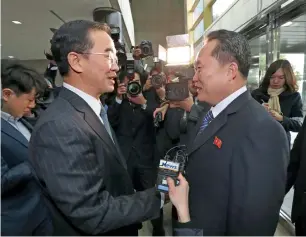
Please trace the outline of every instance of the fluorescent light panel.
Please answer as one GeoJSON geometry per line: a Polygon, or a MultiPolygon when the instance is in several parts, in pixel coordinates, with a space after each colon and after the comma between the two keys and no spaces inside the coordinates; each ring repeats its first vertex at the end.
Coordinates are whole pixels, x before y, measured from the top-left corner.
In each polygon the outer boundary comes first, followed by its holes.
{"type": "Polygon", "coordinates": [[[15,24],[23,24],[19,21],[11,21],[15,24]]]}

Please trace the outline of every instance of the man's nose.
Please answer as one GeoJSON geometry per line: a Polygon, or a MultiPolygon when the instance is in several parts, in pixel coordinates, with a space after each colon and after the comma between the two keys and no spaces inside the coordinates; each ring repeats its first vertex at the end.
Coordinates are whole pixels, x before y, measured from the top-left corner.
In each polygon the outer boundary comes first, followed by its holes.
{"type": "Polygon", "coordinates": [[[195,83],[196,82],[198,82],[198,78],[197,71],[193,77],[192,81],[195,83]]]}
{"type": "Polygon", "coordinates": [[[28,108],[32,109],[35,108],[36,104],[35,100],[34,100],[30,102],[28,108]]]}
{"type": "Polygon", "coordinates": [[[113,71],[118,72],[119,71],[119,67],[117,63],[113,63],[111,69],[113,71]]]}

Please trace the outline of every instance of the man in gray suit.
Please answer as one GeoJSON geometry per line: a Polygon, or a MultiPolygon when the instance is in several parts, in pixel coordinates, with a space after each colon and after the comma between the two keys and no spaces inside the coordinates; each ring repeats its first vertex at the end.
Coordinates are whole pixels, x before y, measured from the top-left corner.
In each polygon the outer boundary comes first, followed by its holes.
{"type": "Polygon", "coordinates": [[[190,186],[189,204],[191,221],[184,226],[203,230],[203,235],[273,235],[277,225],[279,212],[285,192],[286,172],[289,156],[289,149],[285,131],[280,124],[273,119],[260,104],[255,101],[247,90],[246,86],[251,60],[250,48],[246,39],[238,33],[225,30],[219,30],[208,34],[207,39],[197,58],[195,65],[196,72],[193,80],[197,89],[199,101],[204,101],[213,106],[199,121],[189,143],[189,158],[186,170],[186,176],[190,186]]]}
{"type": "Polygon", "coordinates": [[[61,74],[64,78],[64,85],[58,97],[42,115],[33,131],[30,143],[30,159],[44,188],[47,202],[52,212],[54,221],[55,235],[138,235],[139,222],[158,217],[161,203],[160,194],[157,195],[154,188],[141,192],[134,193],[133,186],[127,171],[127,167],[107,118],[106,112],[100,102],[100,95],[114,90],[114,81],[118,69],[116,53],[113,41],[104,29],[103,24],[89,21],[80,20],[66,23],[58,29],[52,39],[51,51],[61,74]]]}

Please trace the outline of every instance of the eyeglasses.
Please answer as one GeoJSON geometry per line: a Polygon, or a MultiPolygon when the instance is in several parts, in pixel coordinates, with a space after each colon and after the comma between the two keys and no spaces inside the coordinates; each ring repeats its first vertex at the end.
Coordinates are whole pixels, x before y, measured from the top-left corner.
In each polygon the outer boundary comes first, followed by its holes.
{"type": "Polygon", "coordinates": [[[96,52],[98,53],[92,52],[85,52],[80,54],[96,55],[102,55],[106,56],[106,57],[109,61],[111,65],[118,65],[118,59],[114,54],[110,53],[100,53],[96,52]]]}

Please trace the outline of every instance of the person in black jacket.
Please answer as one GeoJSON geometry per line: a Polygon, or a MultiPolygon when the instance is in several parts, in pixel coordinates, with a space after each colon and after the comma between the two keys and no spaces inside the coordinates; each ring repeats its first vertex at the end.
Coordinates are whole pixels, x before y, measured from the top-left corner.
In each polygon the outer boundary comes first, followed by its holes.
{"type": "Polygon", "coordinates": [[[293,223],[295,223],[296,236],[306,236],[306,117],[303,123],[302,128],[298,134],[293,145],[291,152],[290,162],[288,168],[286,194],[290,190],[293,185],[294,187],[294,197],[293,201],[291,218],[293,223]]]}
{"type": "MultiPolygon", "coordinates": [[[[158,161],[155,158],[155,132],[153,124],[153,112],[159,103],[155,98],[155,91],[147,91],[137,96],[132,96],[127,93],[127,84],[129,80],[125,71],[122,71],[119,76],[119,81],[117,91],[117,95],[109,105],[107,112],[110,123],[116,134],[119,145],[126,160],[128,172],[132,180],[133,184],[135,190],[140,191],[154,187],[156,181],[158,161]]],[[[152,221],[153,227],[153,235],[160,236],[164,234],[162,217],[152,221]]],[[[145,80],[142,79],[147,75],[142,74],[135,70],[134,78],[133,81],[142,84],[145,80]]]]}
{"type": "Polygon", "coordinates": [[[296,80],[292,67],[289,61],[285,60],[277,60],[270,65],[259,88],[253,91],[252,95],[255,100],[264,105],[267,110],[277,121],[281,123],[285,130],[287,134],[289,141],[289,143],[291,139],[290,132],[298,132],[300,128],[302,123],[303,113],[302,109],[303,107],[301,97],[298,91],[296,80]]]}

